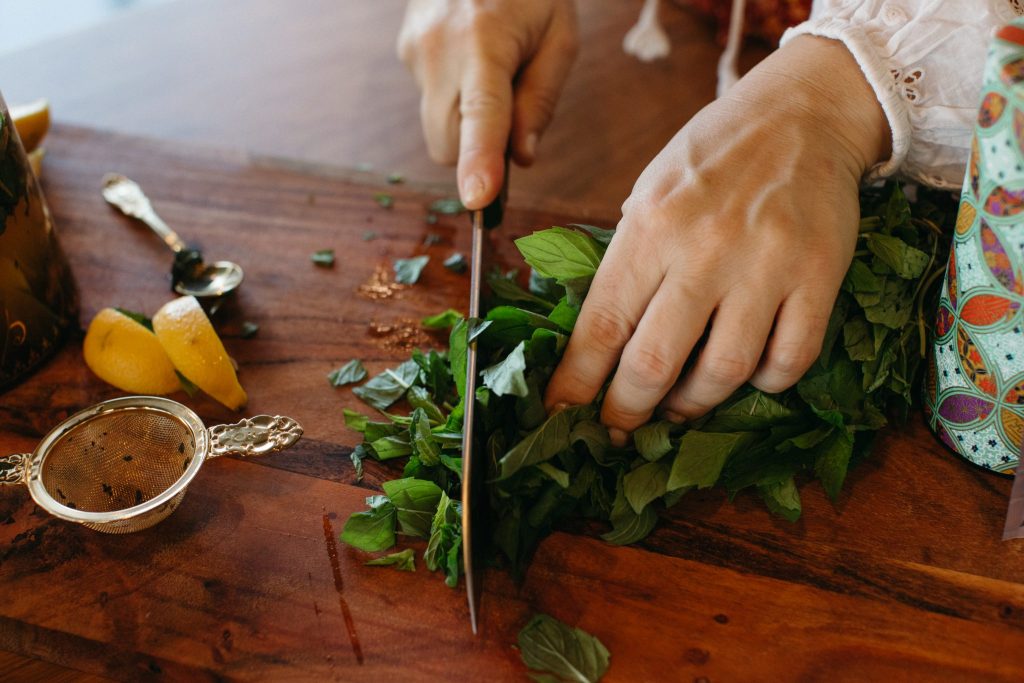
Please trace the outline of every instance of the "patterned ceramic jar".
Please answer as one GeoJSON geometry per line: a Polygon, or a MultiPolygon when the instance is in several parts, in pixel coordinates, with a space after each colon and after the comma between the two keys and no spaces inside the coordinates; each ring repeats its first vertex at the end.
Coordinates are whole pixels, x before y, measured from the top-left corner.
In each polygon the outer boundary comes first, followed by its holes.
{"type": "Polygon", "coordinates": [[[1024,427],[1024,19],[1003,28],[992,43],[986,64],[982,97],[937,319],[926,393],[926,410],[931,428],[950,447],[976,465],[1011,474],[1019,461],[1024,427]]]}
{"type": "Polygon", "coordinates": [[[36,368],[54,353],[69,330],[77,327],[77,303],[74,285],[69,268],[58,244],[51,217],[36,179],[30,168],[23,147],[4,103],[0,97],[0,326],[0,391],[16,383],[36,368]]]}

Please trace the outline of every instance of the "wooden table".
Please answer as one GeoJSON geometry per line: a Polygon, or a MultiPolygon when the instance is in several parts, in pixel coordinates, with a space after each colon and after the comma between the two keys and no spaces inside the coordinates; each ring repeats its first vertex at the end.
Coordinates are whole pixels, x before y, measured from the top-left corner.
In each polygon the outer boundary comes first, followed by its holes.
{"type": "MultiPolygon", "coordinates": [[[[329,389],[322,374],[357,354],[378,370],[404,354],[368,331],[370,325],[461,303],[465,284],[433,266],[410,296],[378,307],[352,293],[374,266],[415,252],[428,229],[445,237],[432,253],[464,244],[459,220],[423,225],[424,188],[451,186],[451,171],[429,165],[420,139],[412,83],[391,54],[402,3],[262,0],[179,0],[0,60],[3,92],[10,102],[49,95],[59,120],[161,137],[166,145],[63,127],[48,143],[45,186],[83,292],[83,323],[101,306],[116,304],[151,312],[169,296],[151,274],[166,258],[159,244],[103,207],[96,190],[100,173],[114,167],[139,176],[166,217],[215,253],[242,260],[250,278],[223,323],[226,340],[253,400],[251,409],[291,413],[306,425],[306,437],[294,451],[257,461],[221,460],[203,470],[175,516],[146,533],[120,538],[99,535],[41,517],[23,491],[0,493],[0,643],[4,680],[269,678],[299,680],[437,679],[442,674],[483,681],[523,677],[511,642],[529,613],[544,610],[597,634],[614,653],[609,680],[1020,680],[1024,621],[1020,544],[997,541],[1010,482],[965,466],[939,448],[917,420],[882,435],[875,456],[856,470],[836,511],[815,486],[804,491],[805,518],[796,525],[778,521],[744,495],[731,505],[715,492],[689,495],[639,548],[608,548],[586,527],[547,539],[523,585],[488,575],[482,638],[470,637],[462,598],[421,569],[414,575],[362,567],[363,555],[339,548],[340,595],[328,557],[324,517],[335,532],[386,473],[373,466],[357,486],[347,455],[356,438],[341,425],[341,407],[357,407],[348,392],[329,389]],[[352,175],[314,164],[353,166],[363,161],[416,178],[418,186],[392,188],[399,200],[390,213],[371,203],[377,175],[352,175]],[[307,252],[333,245],[349,258],[333,271],[312,270],[307,252]],[[196,149],[195,142],[304,160],[298,164],[196,149]],[[360,665],[345,624],[343,603],[351,615],[364,662],[360,665]],[[252,341],[237,338],[244,319],[262,324],[252,341]],[[359,238],[368,227],[385,237],[365,244],[359,238]]],[[[619,44],[640,3],[588,0],[582,13],[583,49],[535,168],[515,171],[510,231],[525,231],[561,218],[613,221],[637,173],[682,123],[712,97],[716,48],[706,27],[680,11],[666,13],[675,48],[668,62],[643,66],[621,55],[619,44]]],[[[63,415],[117,393],[91,377],[74,346],[22,387],[0,396],[0,451],[26,451],[63,415]]],[[[187,400],[210,424],[233,417],[207,400],[187,400]]]]}
{"type": "MultiPolygon", "coordinates": [[[[163,245],[104,205],[97,189],[102,172],[116,168],[141,182],[167,221],[200,239],[207,252],[243,262],[249,279],[219,323],[251,398],[249,412],[286,413],[302,421],[307,433],[296,449],[258,460],[222,459],[203,468],[178,511],[155,528],[129,536],[107,536],[45,517],[22,489],[0,493],[0,648],[86,672],[126,680],[216,680],[225,678],[284,680],[517,680],[525,673],[511,644],[532,611],[544,611],[598,635],[612,652],[611,681],[686,680],[1018,680],[1024,661],[1024,544],[998,541],[1010,481],[966,465],[937,446],[918,419],[883,434],[873,457],[855,470],[836,510],[815,486],[804,488],[804,518],[796,525],[772,517],[749,495],[730,505],[719,491],[692,494],[664,515],[657,530],[638,547],[610,548],[587,526],[546,539],[522,586],[497,571],[486,575],[481,637],[469,634],[464,596],[421,568],[414,574],[363,566],[366,555],[342,545],[335,574],[330,557],[340,526],[389,473],[371,462],[360,484],[347,455],[359,436],[343,428],[342,407],[363,408],[349,391],[330,388],[324,375],[342,361],[358,356],[375,372],[406,356],[399,340],[373,333],[375,323],[392,324],[463,303],[468,281],[439,267],[440,258],[467,245],[462,216],[425,224],[424,208],[433,196],[414,186],[392,186],[396,205],[387,211],[373,201],[383,179],[60,126],[51,139],[44,186],[82,292],[83,321],[108,304],[151,313],[170,296],[158,274],[167,260],[163,245]],[[433,255],[421,283],[384,302],[363,298],[356,292],[378,267],[419,252],[433,255]],[[323,246],[339,249],[335,269],[315,268],[307,256],[323,246]],[[240,339],[240,326],[249,319],[261,325],[255,339],[240,339]],[[424,248],[425,234],[438,234],[442,242],[424,248]],[[360,239],[368,228],[380,235],[373,242],[360,239]]],[[[47,429],[72,411],[118,393],[92,376],[72,342],[55,360],[0,402],[0,451],[27,452],[47,429]]],[[[505,228],[512,237],[560,219],[549,213],[512,207],[505,228]]],[[[234,415],[205,399],[180,397],[212,425],[234,415]]]]}

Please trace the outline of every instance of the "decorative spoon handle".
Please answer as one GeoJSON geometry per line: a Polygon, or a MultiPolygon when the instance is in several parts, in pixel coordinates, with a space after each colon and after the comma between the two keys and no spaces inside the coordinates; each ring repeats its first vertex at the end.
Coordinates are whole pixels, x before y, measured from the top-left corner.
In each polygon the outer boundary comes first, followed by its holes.
{"type": "Polygon", "coordinates": [[[154,232],[177,254],[188,248],[184,241],[159,217],[139,185],[123,175],[108,172],[103,179],[103,197],[107,202],[121,210],[124,214],[135,218],[143,222],[154,232]]]}

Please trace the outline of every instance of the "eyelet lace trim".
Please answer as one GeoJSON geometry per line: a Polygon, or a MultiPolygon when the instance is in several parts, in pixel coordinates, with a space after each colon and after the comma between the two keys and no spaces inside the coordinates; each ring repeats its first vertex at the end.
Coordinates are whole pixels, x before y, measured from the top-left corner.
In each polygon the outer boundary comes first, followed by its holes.
{"type": "MultiPolygon", "coordinates": [[[[924,70],[920,68],[910,68],[905,70],[895,69],[890,69],[890,73],[893,78],[896,89],[908,102],[918,104],[922,98],[923,94],[920,89],[920,83],[923,79],[925,74],[924,70]]],[[[1024,3],[1024,0],[1015,0],[1018,2],[1024,3]]]]}
{"type": "Polygon", "coordinates": [[[1012,11],[1019,16],[1024,15],[1024,0],[1008,0],[1008,4],[1010,5],[1012,11]]]}

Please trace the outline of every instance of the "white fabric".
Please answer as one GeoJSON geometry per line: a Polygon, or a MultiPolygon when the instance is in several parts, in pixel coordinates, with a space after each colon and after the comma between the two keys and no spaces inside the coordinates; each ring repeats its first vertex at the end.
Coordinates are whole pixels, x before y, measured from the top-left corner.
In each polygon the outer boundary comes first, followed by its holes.
{"type": "Polygon", "coordinates": [[[1024,0],[814,0],[810,20],[785,32],[782,44],[803,33],[841,40],[852,53],[875,92],[892,129],[892,157],[871,170],[868,181],[897,173],[916,181],[943,188],[957,189],[961,186],[981,90],[983,66],[993,31],[1024,13],[1024,0]]]}

